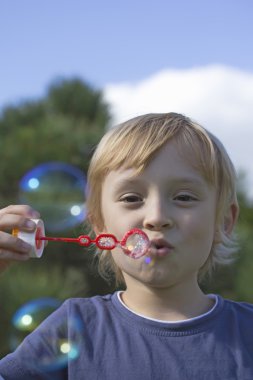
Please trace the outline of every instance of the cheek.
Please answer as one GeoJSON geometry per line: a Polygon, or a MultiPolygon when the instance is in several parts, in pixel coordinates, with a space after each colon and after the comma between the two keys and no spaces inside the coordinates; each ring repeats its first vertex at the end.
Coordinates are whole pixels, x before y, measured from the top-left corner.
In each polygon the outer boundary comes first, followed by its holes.
{"type": "Polygon", "coordinates": [[[120,266],[120,264],[127,258],[123,257],[125,256],[121,249],[121,248],[116,247],[116,248],[111,251],[112,255],[112,257],[115,263],[119,266],[120,266]]]}
{"type": "Polygon", "coordinates": [[[183,232],[188,239],[193,240],[200,243],[200,245],[205,244],[211,246],[213,242],[215,233],[215,216],[213,210],[207,210],[200,213],[198,211],[194,214],[186,214],[181,218],[183,232]]]}
{"type": "Polygon", "coordinates": [[[183,250],[188,258],[190,253],[191,260],[191,264],[190,264],[193,268],[198,269],[203,266],[210,254],[212,247],[215,233],[214,228],[214,218],[210,214],[200,217],[199,213],[193,217],[187,216],[184,217],[184,222],[181,230],[183,235],[183,250]]]}
{"type": "Polygon", "coordinates": [[[130,264],[132,264],[131,261],[129,263],[129,260],[133,260],[129,258],[123,252],[120,248],[114,248],[116,249],[112,250],[112,256],[113,260],[118,268],[123,269],[124,267],[124,271],[128,272],[128,271],[131,266],[130,264]]]}
{"type": "Polygon", "coordinates": [[[136,259],[131,258],[124,254],[122,250],[119,248],[115,248],[112,253],[112,257],[117,267],[124,273],[133,276],[137,278],[143,273],[146,273],[147,268],[148,269],[147,265],[143,259],[136,259]]]}
{"type": "Polygon", "coordinates": [[[137,227],[136,222],[136,221],[131,213],[131,217],[129,216],[127,212],[126,212],[116,205],[115,204],[113,205],[108,203],[102,205],[102,212],[104,223],[103,232],[114,234],[118,240],[122,240],[122,239],[126,232],[135,227],[137,227]]]}
{"type": "Polygon", "coordinates": [[[102,214],[104,227],[103,228],[103,232],[114,233],[115,223],[115,221],[117,218],[115,214],[115,209],[112,207],[110,207],[110,203],[108,202],[103,202],[102,200],[101,207],[101,212],[102,214]]]}

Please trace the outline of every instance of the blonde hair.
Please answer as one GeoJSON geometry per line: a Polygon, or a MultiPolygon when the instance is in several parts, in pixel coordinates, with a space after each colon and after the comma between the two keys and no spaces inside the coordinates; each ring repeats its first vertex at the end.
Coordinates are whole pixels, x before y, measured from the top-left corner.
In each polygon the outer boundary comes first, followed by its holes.
{"type": "MultiPolygon", "coordinates": [[[[222,224],[231,204],[237,204],[236,187],[236,175],[234,167],[222,143],[213,135],[197,123],[181,114],[173,113],[165,113],[163,114],[147,114],[134,118],[111,129],[104,135],[96,149],[90,163],[88,174],[88,184],[89,192],[87,202],[88,215],[92,225],[102,232],[103,226],[103,216],[101,212],[101,196],[103,181],[110,171],[120,169],[135,168],[138,173],[142,172],[162,146],[172,139],[183,154],[189,153],[189,158],[193,157],[192,164],[200,173],[207,182],[215,186],[217,194],[216,222],[222,224]]],[[[219,242],[214,242],[207,261],[199,271],[199,281],[208,273],[211,274],[215,266],[219,264],[228,264],[234,261],[234,254],[237,250],[237,244],[234,234],[228,236],[221,228],[219,242]]],[[[101,274],[108,278],[114,272],[118,284],[124,280],[121,272],[114,262],[110,253],[106,252],[101,253],[99,266],[101,274]]]]}

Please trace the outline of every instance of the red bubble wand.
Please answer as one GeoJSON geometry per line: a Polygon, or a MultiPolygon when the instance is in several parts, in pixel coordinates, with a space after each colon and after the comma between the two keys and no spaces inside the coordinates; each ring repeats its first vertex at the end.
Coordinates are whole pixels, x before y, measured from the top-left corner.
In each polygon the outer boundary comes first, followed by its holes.
{"type": "Polygon", "coordinates": [[[30,254],[31,257],[41,257],[45,246],[44,241],[60,241],[70,243],[76,243],[82,246],[87,247],[93,244],[102,250],[112,250],[117,247],[121,248],[125,254],[132,258],[136,259],[145,255],[150,247],[151,244],[147,235],[142,230],[135,228],[130,230],[124,235],[122,240],[118,240],[114,235],[105,233],[97,235],[95,239],[91,239],[91,237],[87,235],[82,235],[76,238],[62,237],[49,237],[45,235],[44,222],[39,219],[37,220],[33,220],[36,224],[36,230],[31,233],[25,232],[18,230],[13,230],[13,235],[18,237],[30,244],[32,248],[30,254]]]}

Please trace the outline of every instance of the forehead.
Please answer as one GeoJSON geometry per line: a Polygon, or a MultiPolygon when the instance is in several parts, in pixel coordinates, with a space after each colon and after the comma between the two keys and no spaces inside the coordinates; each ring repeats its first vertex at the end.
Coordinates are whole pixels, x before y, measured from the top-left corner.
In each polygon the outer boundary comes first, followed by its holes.
{"type": "Polygon", "coordinates": [[[188,149],[181,149],[173,140],[169,141],[156,152],[148,163],[145,169],[147,173],[151,172],[154,174],[172,176],[170,175],[177,177],[177,174],[187,176],[187,172],[194,176],[199,176],[195,168],[197,164],[197,159],[192,155],[190,155],[188,149]]]}
{"type": "Polygon", "coordinates": [[[195,166],[197,163],[193,157],[189,158],[189,152],[185,152],[186,154],[180,151],[174,143],[171,141],[165,144],[152,158],[145,167],[141,171],[136,168],[119,168],[108,173],[105,179],[107,185],[111,184],[112,186],[119,187],[123,187],[126,185],[136,185],[150,182],[156,182],[160,184],[165,183],[169,181],[175,183],[181,183],[199,185],[204,185],[206,182],[201,173],[197,170],[195,166]]]}
{"type": "Polygon", "coordinates": [[[112,152],[111,159],[108,163],[108,169],[115,170],[123,168],[126,169],[131,168],[135,168],[137,172],[141,172],[148,166],[155,162],[157,157],[164,156],[164,161],[168,163],[180,158],[182,163],[189,164],[197,170],[203,177],[212,182],[214,165],[214,152],[207,143],[205,143],[195,136],[185,136],[179,134],[178,136],[174,136],[164,141],[159,145],[159,143],[154,143],[149,141],[149,144],[142,143],[141,139],[137,139],[138,141],[131,146],[118,147],[117,152],[112,152]]]}

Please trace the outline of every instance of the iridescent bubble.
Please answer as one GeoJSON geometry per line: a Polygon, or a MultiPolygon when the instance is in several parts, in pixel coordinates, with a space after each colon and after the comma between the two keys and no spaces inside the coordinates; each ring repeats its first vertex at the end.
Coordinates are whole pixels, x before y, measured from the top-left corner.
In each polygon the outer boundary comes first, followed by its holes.
{"type": "Polygon", "coordinates": [[[47,371],[45,372],[54,371],[66,367],[70,361],[74,361],[79,357],[80,353],[80,349],[82,344],[83,334],[83,325],[80,319],[71,317],[67,319],[69,320],[59,321],[57,328],[57,336],[56,333],[56,328],[53,324],[46,332],[42,332],[43,346],[50,348],[41,352],[39,356],[34,363],[31,363],[31,357],[24,357],[24,361],[29,360],[30,365],[37,368],[41,371],[47,371]]]}
{"type": "Polygon", "coordinates": [[[53,232],[63,231],[79,224],[85,220],[85,197],[86,181],[84,173],[80,170],[72,165],[59,162],[49,162],[37,166],[23,176],[20,182],[19,199],[21,203],[29,204],[34,208],[39,211],[48,231],[53,232]]]}
{"type": "MultiPolygon", "coordinates": [[[[37,347],[33,347],[36,353],[36,360],[34,360],[30,352],[22,352],[22,361],[28,363],[31,368],[35,368],[41,371],[50,372],[66,367],[69,361],[76,360],[79,356],[82,339],[83,325],[82,321],[76,317],[70,317],[67,319],[57,320],[57,326],[53,323],[47,326],[47,329],[42,329],[39,333],[44,349],[42,350],[40,346],[40,340],[37,340],[37,347]]],[[[18,310],[13,317],[13,330],[11,344],[11,349],[14,350],[23,340],[30,333],[51,313],[60,306],[61,301],[50,298],[42,298],[27,303],[18,310]]]]}
{"type": "Polygon", "coordinates": [[[123,242],[123,248],[126,249],[126,254],[131,257],[136,259],[141,257],[145,255],[147,252],[150,246],[150,242],[148,238],[142,231],[138,232],[133,232],[136,230],[131,230],[129,236],[127,233],[126,237],[127,236],[125,240],[123,242]]]}
{"type": "Polygon", "coordinates": [[[16,348],[23,340],[23,339],[37,327],[38,327],[43,320],[54,311],[61,305],[61,301],[57,299],[49,297],[44,297],[46,298],[41,298],[30,301],[21,306],[12,317],[12,327],[13,325],[12,333],[10,339],[10,346],[12,350],[16,348]]]}
{"type": "Polygon", "coordinates": [[[154,266],[155,262],[155,258],[154,257],[146,256],[145,259],[145,263],[151,267],[154,266]]]}
{"type": "Polygon", "coordinates": [[[152,258],[149,256],[148,255],[145,259],[145,263],[148,264],[150,264],[152,262],[152,258]]]}

